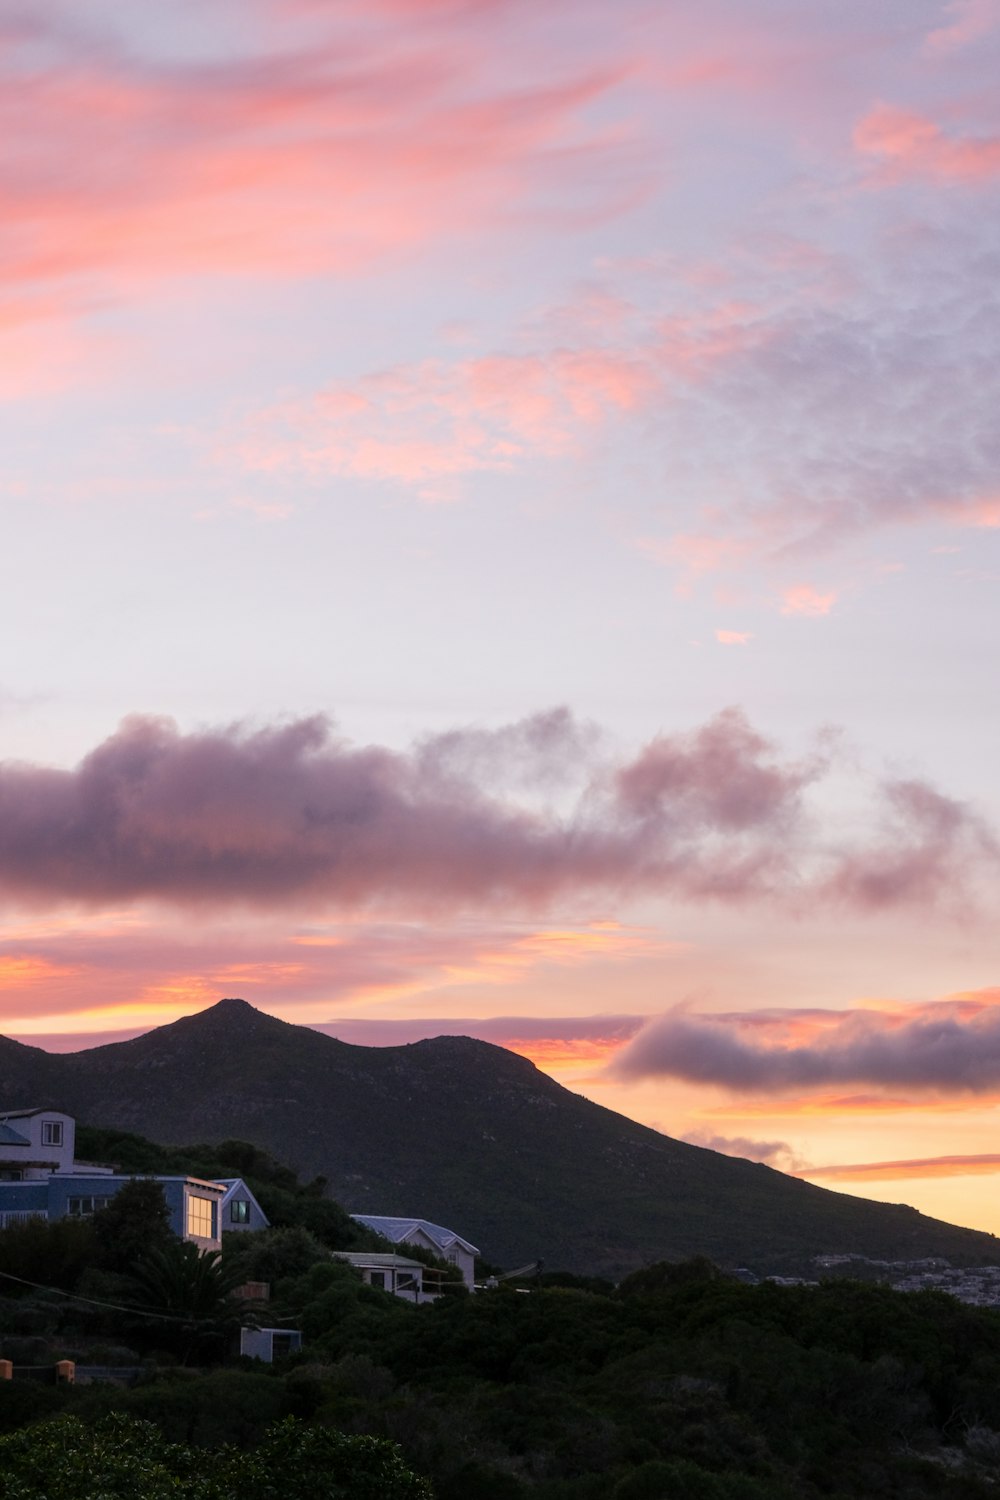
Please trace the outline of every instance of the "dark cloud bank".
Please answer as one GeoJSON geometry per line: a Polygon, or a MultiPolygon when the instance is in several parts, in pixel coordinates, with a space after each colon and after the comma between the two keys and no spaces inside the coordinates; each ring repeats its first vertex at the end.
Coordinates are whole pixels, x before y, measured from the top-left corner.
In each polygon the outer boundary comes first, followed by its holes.
{"type": "Polygon", "coordinates": [[[622,1078],[669,1077],[746,1092],[807,1091],[844,1083],[861,1083],[970,1094],[988,1092],[1000,1088],[1000,1006],[993,1006],[969,1018],[947,1002],[922,1006],[914,1018],[907,1020],[877,1012],[847,1012],[816,1038],[790,1045],[769,1043],[765,1025],[762,1036],[745,1032],[752,1016],[707,1018],[672,1012],[651,1023],[619,1052],[608,1071],[622,1078]]]}
{"type": "Polygon", "coordinates": [[[802,760],[785,759],[733,709],[691,732],[657,737],[632,759],[610,759],[598,732],[560,708],[497,731],[461,730],[421,741],[408,753],[350,745],[320,716],[257,731],[238,726],[182,734],[169,719],[131,718],[71,771],[17,763],[0,764],[0,894],[27,903],[158,899],[211,905],[300,903],[531,904],[592,891],[661,892],[681,898],[839,900],[863,909],[951,898],[970,874],[997,860],[994,839],[970,809],[917,780],[878,783],[864,844],[843,846],[806,811],[805,795],[829,771],[829,750],[818,750],[802,760]]]}

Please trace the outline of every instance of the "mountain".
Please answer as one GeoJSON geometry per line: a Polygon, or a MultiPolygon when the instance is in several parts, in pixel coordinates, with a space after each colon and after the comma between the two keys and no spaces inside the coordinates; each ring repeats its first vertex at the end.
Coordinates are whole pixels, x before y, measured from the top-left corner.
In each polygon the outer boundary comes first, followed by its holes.
{"type": "Polygon", "coordinates": [[[248,1139],[308,1176],[325,1175],[331,1195],[351,1211],[424,1217],[448,1225],[470,1239],[494,1262],[513,1266],[541,1256],[548,1267],[616,1276],[652,1261],[704,1254],[725,1265],[743,1264],[760,1271],[795,1270],[817,1253],[850,1253],[889,1260],[941,1255],[963,1265],[1000,1260],[995,1237],[930,1219],[903,1205],[884,1205],[822,1189],[768,1168],[674,1140],[567,1091],[518,1055],[479,1040],[450,1036],[385,1049],[355,1046],[263,1014],[241,1000],[230,1000],[132,1040],[69,1054],[51,1054],[0,1037],[0,1106],[59,1106],[83,1123],[134,1131],[166,1145],[248,1139]]]}

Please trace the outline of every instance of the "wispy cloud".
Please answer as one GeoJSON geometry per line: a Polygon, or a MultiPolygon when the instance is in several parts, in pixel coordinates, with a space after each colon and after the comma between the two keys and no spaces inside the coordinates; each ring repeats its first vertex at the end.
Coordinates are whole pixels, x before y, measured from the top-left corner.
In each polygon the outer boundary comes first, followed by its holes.
{"type": "Polygon", "coordinates": [[[922,114],[881,103],[859,123],[854,132],[854,141],[859,153],[879,159],[883,164],[881,181],[899,181],[908,176],[925,177],[935,181],[973,184],[1000,178],[1000,135],[949,135],[935,122],[922,114]]]}
{"type": "Polygon", "coordinates": [[[786,589],[782,595],[781,613],[787,615],[801,615],[809,617],[820,617],[830,613],[837,599],[837,593],[833,590],[824,593],[808,584],[797,584],[786,589]]]}
{"type": "Polygon", "coordinates": [[[945,12],[950,19],[944,26],[938,27],[929,32],[924,42],[924,52],[930,56],[940,56],[957,52],[980,40],[1000,28],[1000,5],[997,0],[952,0],[945,7],[945,12]]]}
{"type": "Polygon", "coordinates": [[[483,356],[449,365],[439,360],[388,369],[351,384],[333,385],[313,396],[287,401],[252,414],[235,431],[219,439],[219,456],[251,472],[319,476],[336,475],[411,485],[426,498],[438,498],[437,482],[485,470],[509,471],[531,457],[558,457],[576,449],[585,432],[639,406],[654,390],[654,378],[639,359],[599,347],[537,353],[483,356]]]}
{"type": "Polygon", "coordinates": [[[843,1181],[873,1181],[992,1174],[1000,1173],[1000,1154],[942,1156],[888,1161],[800,1168],[793,1174],[804,1178],[843,1181]]]}
{"type": "Polygon", "coordinates": [[[700,1146],[724,1154],[763,1163],[785,1172],[804,1175],[807,1164],[785,1141],[764,1141],[742,1136],[735,1137],[725,1136],[702,1130],[697,1130],[682,1135],[680,1139],[690,1144],[700,1146]]]}
{"type": "Polygon", "coordinates": [[[152,280],[241,272],[282,278],[326,269],[365,274],[373,263],[449,234],[495,226],[517,214],[552,226],[619,199],[629,172],[627,143],[589,117],[592,106],[606,103],[628,66],[622,56],[569,69],[540,83],[506,84],[474,33],[460,26],[435,28],[433,47],[427,44],[427,15],[409,7],[379,16],[375,7],[350,3],[314,12],[306,29],[286,6],[280,31],[260,32],[250,3],[238,38],[206,29],[199,55],[148,56],[141,36],[76,15],[72,26],[56,12],[34,27],[4,25],[3,148],[0,159],[7,247],[2,260],[7,295],[29,300],[56,286],[69,305],[133,298],[152,280]],[[559,194],[551,193],[553,159],[559,162],[559,194]]]}

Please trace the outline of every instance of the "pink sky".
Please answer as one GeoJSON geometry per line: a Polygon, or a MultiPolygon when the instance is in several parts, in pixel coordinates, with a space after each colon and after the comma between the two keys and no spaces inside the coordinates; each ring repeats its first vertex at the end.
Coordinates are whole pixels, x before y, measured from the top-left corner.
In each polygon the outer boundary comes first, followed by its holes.
{"type": "Polygon", "coordinates": [[[0,148],[0,421],[6,425],[0,651],[0,1032],[59,1049],[130,1035],[231,996],[367,1045],[459,1030],[516,1048],[569,1086],[660,1129],[836,1185],[1000,1231],[993,1181],[1000,1086],[996,642],[1000,544],[999,376],[1000,8],[993,0],[922,0],[883,9],[855,0],[527,5],[526,0],[180,0],[168,10],[56,0],[0,18],[6,128],[0,148]]]}

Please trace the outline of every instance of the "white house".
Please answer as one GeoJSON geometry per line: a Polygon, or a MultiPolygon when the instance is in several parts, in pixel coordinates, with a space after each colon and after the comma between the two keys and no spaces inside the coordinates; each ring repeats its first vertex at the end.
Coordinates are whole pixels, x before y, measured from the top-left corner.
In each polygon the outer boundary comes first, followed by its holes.
{"type": "Polygon", "coordinates": [[[300,1330],[295,1329],[242,1327],[240,1331],[240,1355],[268,1362],[299,1352],[302,1346],[302,1335],[300,1330]]]}
{"type": "Polygon", "coordinates": [[[347,1263],[360,1273],[362,1281],[366,1284],[413,1302],[421,1303],[436,1300],[436,1293],[425,1286],[424,1277],[429,1275],[434,1286],[434,1276],[422,1263],[396,1253],[366,1252],[333,1252],[333,1258],[347,1263]]]}
{"type": "Polygon", "coordinates": [[[458,1267],[469,1290],[474,1290],[474,1270],[475,1258],[479,1253],[478,1248],[451,1230],[422,1219],[353,1214],[353,1219],[380,1234],[394,1244],[410,1244],[419,1246],[458,1267]]]}
{"type": "Polygon", "coordinates": [[[26,1181],[43,1179],[54,1171],[65,1172],[73,1170],[75,1143],[75,1120],[59,1110],[43,1109],[0,1111],[0,1181],[26,1181]]]}

